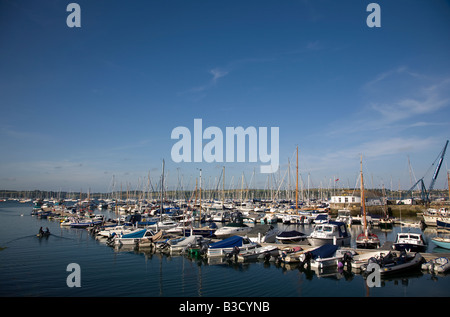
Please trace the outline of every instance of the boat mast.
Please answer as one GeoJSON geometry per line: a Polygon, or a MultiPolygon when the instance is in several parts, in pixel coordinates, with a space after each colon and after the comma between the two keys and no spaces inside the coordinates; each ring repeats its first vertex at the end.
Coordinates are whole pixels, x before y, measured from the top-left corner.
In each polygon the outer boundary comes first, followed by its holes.
{"type": "Polygon", "coordinates": [[[223,166],[222,185],[222,210],[224,209],[225,193],[225,166],[223,166]]]}
{"type": "Polygon", "coordinates": [[[199,214],[200,220],[201,222],[202,217],[201,212],[202,214],[202,169],[200,169],[199,184],[199,193],[200,203],[200,207],[199,211],[200,210],[199,214]]]}
{"type": "Polygon", "coordinates": [[[448,183],[449,198],[449,202],[450,200],[450,171],[447,171],[448,183]]]}
{"type": "Polygon", "coordinates": [[[298,213],[298,147],[297,145],[296,154],[296,213],[298,213]]]}
{"type": "Polygon", "coordinates": [[[365,200],[364,185],[363,177],[362,164],[362,154],[361,156],[360,164],[361,166],[361,202],[363,210],[364,224],[364,232],[366,236],[367,237],[368,237],[367,233],[367,229],[366,212],[365,200]]]}
{"type": "Polygon", "coordinates": [[[165,163],[163,159],[162,169],[161,184],[161,192],[160,203],[161,201],[160,208],[160,221],[162,221],[163,207],[163,198],[164,180],[164,165],[165,163]]]}

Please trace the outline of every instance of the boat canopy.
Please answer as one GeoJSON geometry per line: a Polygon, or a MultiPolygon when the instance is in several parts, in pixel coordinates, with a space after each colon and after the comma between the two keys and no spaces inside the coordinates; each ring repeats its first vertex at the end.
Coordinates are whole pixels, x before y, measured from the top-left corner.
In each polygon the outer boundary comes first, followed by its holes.
{"type": "Polygon", "coordinates": [[[123,235],[122,238],[143,238],[145,234],[147,231],[147,229],[142,229],[144,230],[141,230],[134,232],[123,235]]]}
{"type": "Polygon", "coordinates": [[[330,244],[325,244],[311,251],[312,257],[313,259],[322,258],[326,258],[330,257],[335,253],[339,246],[330,244]]]}
{"type": "Polygon", "coordinates": [[[294,230],[290,231],[286,231],[282,232],[281,233],[277,235],[277,239],[278,237],[287,238],[291,238],[295,237],[306,236],[305,234],[294,230]]]}
{"type": "Polygon", "coordinates": [[[231,237],[230,237],[221,241],[216,242],[210,245],[209,248],[213,249],[224,248],[231,248],[237,246],[237,247],[241,247],[244,243],[244,237],[240,236],[233,236],[231,237]]]}

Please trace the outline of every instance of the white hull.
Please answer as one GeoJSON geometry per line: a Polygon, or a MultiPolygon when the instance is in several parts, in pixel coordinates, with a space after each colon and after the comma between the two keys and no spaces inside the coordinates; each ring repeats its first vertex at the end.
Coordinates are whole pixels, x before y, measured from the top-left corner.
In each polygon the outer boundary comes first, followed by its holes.
{"type": "Polygon", "coordinates": [[[326,238],[312,237],[308,237],[308,242],[313,246],[321,246],[327,244],[332,244],[342,246],[349,246],[350,244],[351,239],[350,237],[340,238],[330,237],[326,238]]]}

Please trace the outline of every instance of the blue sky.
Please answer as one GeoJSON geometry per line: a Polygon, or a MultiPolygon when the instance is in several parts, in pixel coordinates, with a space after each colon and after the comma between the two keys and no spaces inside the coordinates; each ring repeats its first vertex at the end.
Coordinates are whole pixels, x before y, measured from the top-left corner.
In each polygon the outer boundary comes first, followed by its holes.
{"type": "MultiPolygon", "coordinates": [[[[410,188],[411,177],[423,178],[429,186],[434,162],[450,135],[450,3],[446,1],[377,1],[381,8],[381,28],[369,28],[366,23],[368,1],[193,1],[77,1],[81,9],[81,28],[69,28],[66,24],[68,1],[0,1],[0,103],[2,118],[0,122],[0,188],[28,190],[110,191],[113,177],[117,186],[135,188],[144,183],[149,175],[154,184],[159,180],[163,158],[171,187],[183,182],[184,189],[192,189],[201,168],[204,182],[213,186],[226,165],[226,187],[239,188],[243,172],[246,184],[262,188],[267,186],[268,174],[258,174],[260,163],[173,163],[170,150],[177,140],[171,140],[171,131],[180,125],[193,130],[194,118],[201,118],[205,127],[280,127],[279,149],[280,168],[274,177],[277,184],[287,185],[288,158],[291,162],[291,177],[295,170],[295,148],[299,147],[299,169],[304,182],[309,177],[311,186],[332,186],[339,177],[338,187],[354,186],[359,172],[359,159],[363,156],[367,187],[410,188]]],[[[447,188],[448,152],[435,188],[447,188]]]]}

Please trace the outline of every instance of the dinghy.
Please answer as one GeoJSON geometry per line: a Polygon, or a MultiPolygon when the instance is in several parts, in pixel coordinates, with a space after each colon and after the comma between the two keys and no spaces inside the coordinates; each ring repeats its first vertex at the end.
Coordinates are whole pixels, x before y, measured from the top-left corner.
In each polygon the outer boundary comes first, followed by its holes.
{"type": "Polygon", "coordinates": [[[379,265],[380,269],[379,271],[381,276],[391,275],[393,274],[402,273],[413,270],[420,269],[424,259],[420,253],[408,254],[403,250],[398,256],[396,252],[389,252],[386,256],[378,258],[373,258],[369,259],[368,264],[361,267],[361,268],[365,273],[367,270],[367,268],[370,263],[375,263],[379,265]]]}
{"type": "Polygon", "coordinates": [[[422,270],[426,270],[429,271],[433,273],[444,273],[450,269],[450,262],[448,258],[446,257],[440,257],[431,260],[423,264],[422,265],[422,270]]]}

